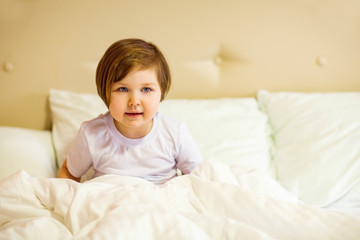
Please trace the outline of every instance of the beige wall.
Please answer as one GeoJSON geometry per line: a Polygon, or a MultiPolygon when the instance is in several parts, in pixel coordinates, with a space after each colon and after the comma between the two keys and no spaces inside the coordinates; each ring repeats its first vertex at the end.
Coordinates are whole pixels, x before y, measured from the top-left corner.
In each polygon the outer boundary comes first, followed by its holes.
{"type": "Polygon", "coordinates": [[[294,91],[360,91],[360,0],[240,0],[236,1],[210,0],[189,1],[137,0],[0,0],[0,34],[1,38],[0,53],[0,110],[0,125],[16,126],[42,129],[50,127],[47,99],[49,88],[65,89],[74,91],[95,93],[94,73],[98,60],[109,45],[118,39],[130,37],[139,37],[154,42],[164,51],[172,69],[174,83],[169,98],[198,98],[255,96],[256,91],[261,88],[273,91],[289,90],[294,91]],[[319,57],[323,57],[324,64],[319,63],[319,57]]]}

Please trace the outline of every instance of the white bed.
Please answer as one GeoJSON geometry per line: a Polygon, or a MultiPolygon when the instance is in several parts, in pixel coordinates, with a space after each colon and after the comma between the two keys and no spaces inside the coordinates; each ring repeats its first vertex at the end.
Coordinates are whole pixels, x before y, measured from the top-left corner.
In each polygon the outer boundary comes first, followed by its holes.
{"type": "Polygon", "coordinates": [[[89,180],[84,178],[82,183],[54,178],[57,168],[61,164],[81,122],[107,111],[100,98],[93,94],[81,94],[68,91],[52,89],[49,98],[53,123],[52,131],[4,127],[0,128],[1,141],[0,222],[0,239],[48,239],[48,235],[55,239],[237,239],[241,237],[248,239],[357,239],[360,235],[360,113],[360,93],[310,93],[280,92],[272,93],[262,90],[258,92],[257,98],[229,98],[201,100],[172,99],[162,102],[159,111],[179,118],[187,123],[205,159],[191,175],[177,177],[160,187],[144,180],[131,177],[110,175],[89,180]]]}

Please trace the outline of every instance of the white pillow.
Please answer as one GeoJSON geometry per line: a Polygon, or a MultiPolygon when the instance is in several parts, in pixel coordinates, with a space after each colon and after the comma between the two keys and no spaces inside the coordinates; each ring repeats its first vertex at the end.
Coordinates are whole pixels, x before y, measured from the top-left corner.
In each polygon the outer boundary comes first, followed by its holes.
{"type": "Polygon", "coordinates": [[[52,143],[51,135],[50,131],[33,130],[13,127],[0,127],[0,166],[1,164],[0,173],[0,179],[4,178],[20,170],[26,170],[31,176],[56,177],[56,166],[55,155],[52,143]]]}
{"type": "Polygon", "coordinates": [[[182,120],[187,124],[205,159],[212,159],[219,160],[229,165],[246,165],[268,171],[270,166],[270,158],[269,151],[270,147],[268,139],[269,135],[269,130],[267,126],[267,116],[259,110],[258,104],[254,98],[229,98],[227,99],[195,100],[165,100],[160,105],[159,111],[175,117],[182,120]]]}
{"type": "Polygon", "coordinates": [[[305,203],[313,205],[327,205],[335,201],[348,191],[360,178],[360,93],[303,93],[285,92],[271,93],[264,91],[258,91],[259,104],[268,115],[273,132],[274,145],[273,149],[274,159],[278,172],[278,178],[281,184],[294,193],[305,203]]]}
{"type": "MultiPolygon", "coordinates": [[[[205,158],[219,159],[228,164],[245,164],[266,170],[268,170],[270,161],[267,125],[267,118],[259,109],[257,102],[253,97],[246,99],[193,100],[165,100],[160,105],[159,111],[178,118],[186,122],[205,158]]],[[[53,134],[54,142],[57,153],[59,165],[61,165],[64,160],[81,123],[83,121],[93,118],[108,110],[99,97],[93,94],[82,94],[59,90],[50,90],[50,104],[52,112],[53,122],[53,134]]]]}
{"type": "Polygon", "coordinates": [[[55,146],[58,165],[61,167],[65,159],[75,137],[82,122],[97,117],[98,115],[107,111],[107,107],[106,106],[98,95],[92,94],[77,93],[68,91],[51,89],[49,99],[52,118],[52,129],[54,145],[55,146]]]}

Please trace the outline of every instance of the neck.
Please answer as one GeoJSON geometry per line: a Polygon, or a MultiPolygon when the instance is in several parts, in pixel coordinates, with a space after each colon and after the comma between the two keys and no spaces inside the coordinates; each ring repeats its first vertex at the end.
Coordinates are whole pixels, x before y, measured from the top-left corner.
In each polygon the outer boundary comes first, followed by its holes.
{"type": "Polygon", "coordinates": [[[153,126],[153,121],[154,121],[153,119],[150,123],[145,126],[136,127],[132,128],[122,128],[122,127],[115,123],[115,125],[118,131],[124,136],[131,139],[138,139],[146,136],[151,130],[153,126]]]}

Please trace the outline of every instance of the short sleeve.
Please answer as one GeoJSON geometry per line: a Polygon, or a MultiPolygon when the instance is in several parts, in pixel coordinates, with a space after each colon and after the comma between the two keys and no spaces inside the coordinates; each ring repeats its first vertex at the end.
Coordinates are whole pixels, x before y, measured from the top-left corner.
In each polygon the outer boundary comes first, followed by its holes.
{"type": "Polygon", "coordinates": [[[82,124],[75,139],[69,152],[67,156],[67,164],[69,172],[75,177],[80,177],[84,175],[91,166],[92,164],[92,159],[85,132],[85,128],[86,129],[84,124],[82,124]]]}
{"type": "Polygon", "coordinates": [[[181,170],[181,172],[185,174],[189,174],[202,160],[202,156],[192,136],[185,123],[184,122],[181,126],[178,146],[178,150],[177,154],[175,158],[176,162],[176,167],[181,170]]]}

